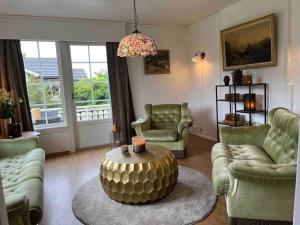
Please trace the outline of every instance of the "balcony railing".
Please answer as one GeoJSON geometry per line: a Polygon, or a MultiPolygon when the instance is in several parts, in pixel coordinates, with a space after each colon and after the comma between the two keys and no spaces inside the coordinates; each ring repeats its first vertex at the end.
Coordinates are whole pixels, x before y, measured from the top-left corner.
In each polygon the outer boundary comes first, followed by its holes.
{"type": "MultiPolygon", "coordinates": [[[[62,123],[64,122],[63,110],[61,107],[53,108],[49,108],[49,105],[40,104],[38,105],[31,105],[32,121],[33,119],[34,126],[39,127],[44,127],[62,123]]],[[[102,104],[104,105],[84,106],[76,106],[76,111],[77,121],[99,120],[106,119],[110,119],[111,117],[111,108],[110,104],[102,104]]]]}

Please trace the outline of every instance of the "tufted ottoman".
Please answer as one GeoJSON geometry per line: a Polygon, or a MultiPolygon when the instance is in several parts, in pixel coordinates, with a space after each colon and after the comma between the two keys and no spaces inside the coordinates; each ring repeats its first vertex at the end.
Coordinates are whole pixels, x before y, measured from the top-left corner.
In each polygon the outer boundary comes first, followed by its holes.
{"type": "Polygon", "coordinates": [[[39,223],[42,218],[43,212],[43,181],[45,154],[44,150],[38,147],[38,137],[33,137],[31,138],[21,138],[9,140],[0,140],[0,168],[5,199],[10,225],[18,224],[23,225],[31,224],[32,225],[39,223]]]}

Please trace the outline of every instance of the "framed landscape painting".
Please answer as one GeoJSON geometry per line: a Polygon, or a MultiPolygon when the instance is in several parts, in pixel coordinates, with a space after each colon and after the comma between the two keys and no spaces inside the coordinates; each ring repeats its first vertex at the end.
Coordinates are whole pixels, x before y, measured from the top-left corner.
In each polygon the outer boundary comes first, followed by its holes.
{"type": "Polygon", "coordinates": [[[236,26],[221,31],[222,52],[223,66],[223,70],[235,70],[249,68],[269,66],[275,66],[277,63],[277,45],[276,41],[275,18],[274,14],[272,14],[267,16],[236,26]]]}
{"type": "Polygon", "coordinates": [[[169,50],[158,50],[157,53],[157,55],[152,56],[148,56],[144,58],[144,71],[146,75],[155,74],[169,74],[170,72],[170,59],[169,50]]]}

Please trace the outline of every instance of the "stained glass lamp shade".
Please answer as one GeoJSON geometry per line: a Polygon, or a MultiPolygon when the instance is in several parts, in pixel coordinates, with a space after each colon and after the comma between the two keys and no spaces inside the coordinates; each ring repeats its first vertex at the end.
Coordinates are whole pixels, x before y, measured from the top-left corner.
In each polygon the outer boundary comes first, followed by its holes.
{"type": "Polygon", "coordinates": [[[140,56],[145,57],[151,55],[156,55],[157,53],[157,47],[153,39],[144,34],[143,34],[137,30],[137,17],[135,0],[133,0],[134,4],[134,13],[135,27],[135,31],[122,39],[119,44],[117,54],[120,57],[131,57],[140,56]]]}

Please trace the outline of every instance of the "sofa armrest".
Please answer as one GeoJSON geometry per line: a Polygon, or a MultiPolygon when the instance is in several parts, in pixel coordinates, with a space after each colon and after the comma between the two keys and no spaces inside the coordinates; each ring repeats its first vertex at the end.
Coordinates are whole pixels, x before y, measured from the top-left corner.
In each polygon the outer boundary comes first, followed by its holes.
{"type": "Polygon", "coordinates": [[[24,138],[20,137],[22,138],[10,139],[1,139],[0,142],[0,158],[8,157],[24,153],[26,153],[31,150],[39,147],[39,141],[38,137],[34,137],[24,138]]]}
{"type": "Polygon", "coordinates": [[[29,206],[28,198],[24,195],[20,194],[13,194],[15,195],[11,195],[5,196],[5,203],[7,211],[8,216],[9,224],[27,225],[31,225],[30,219],[29,206]]]}
{"type": "Polygon", "coordinates": [[[234,178],[240,180],[247,181],[252,183],[265,184],[278,184],[295,183],[296,179],[296,164],[251,164],[249,163],[247,164],[239,162],[232,162],[229,166],[230,175],[234,178]]]}
{"type": "Polygon", "coordinates": [[[221,127],[220,130],[220,139],[222,143],[234,145],[240,145],[244,144],[255,145],[261,147],[262,147],[265,139],[270,129],[270,125],[266,124],[264,125],[255,126],[249,127],[221,127]]]}
{"type": "Polygon", "coordinates": [[[150,117],[148,116],[144,116],[142,117],[136,121],[131,124],[132,128],[134,128],[136,132],[137,135],[142,135],[142,131],[147,130],[151,129],[150,128],[150,117]]]}

